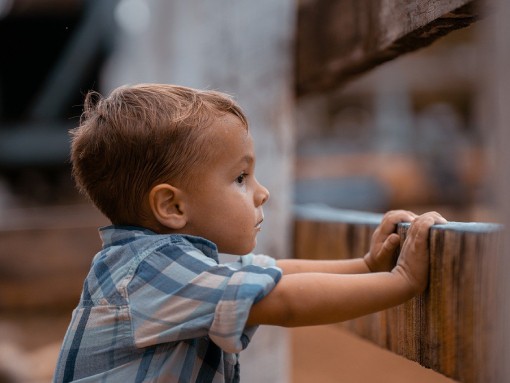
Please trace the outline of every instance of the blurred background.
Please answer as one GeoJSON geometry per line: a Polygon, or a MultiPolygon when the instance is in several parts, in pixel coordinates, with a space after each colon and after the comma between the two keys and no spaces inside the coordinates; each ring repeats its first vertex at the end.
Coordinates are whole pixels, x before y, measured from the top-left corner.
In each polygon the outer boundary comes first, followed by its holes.
{"type": "Polygon", "coordinates": [[[317,95],[298,97],[296,106],[297,123],[295,203],[319,202],[342,208],[382,212],[403,207],[418,211],[434,209],[445,210],[461,220],[478,220],[485,212],[488,191],[484,188],[485,176],[485,136],[478,120],[479,76],[480,56],[476,42],[478,25],[452,32],[429,47],[398,58],[372,70],[360,78],[340,87],[317,95]]]}
{"type": "MultiPolygon", "coordinates": [[[[295,203],[325,203],[337,207],[384,212],[390,208],[440,205],[456,209],[460,215],[477,208],[485,201],[483,182],[485,138],[477,121],[478,73],[480,67],[476,31],[477,25],[445,35],[431,46],[380,66],[359,79],[331,90],[296,96],[293,123],[296,159],[296,180],[293,196],[295,203]]],[[[0,4],[0,28],[3,38],[3,55],[0,65],[0,207],[27,207],[59,205],[80,202],[69,175],[67,130],[77,126],[84,94],[91,89],[107,92],[118,85],[140,81],[180,80],[188,85],[218,88],[221,83],[225,91],[237,93],[239,86],[233,73],[202,73],[203,69],[186,68],[170,55],[193,55],[172,42],[165,44],[163,31],[183,28],[174,21],[177,10],[168,8],[172,28],[157,25],[160,15],[153,14],[149,2],[133,0],[95,2],[91,0],[3,0],[0,4]],[[159,44],[160,51],[149,50],[143,43],[159,44]],[[132,57],[128,49],[140,57],[129,62],[118,62],[132,57]]],[[[195,31],[198,46],[208,44],[200,33],[203,25],[195,31]]],[[[187,35],[181,45],[193,44],[193,36],[187,35]]],[[[230,39],[224,25],[223,38],[230,39]]],[[[292,76],[290,62],[286,76],[292,76]]],[[[251,62],[255,68],[261,58],[251,62]]],[[[268,93],[262,86],[259,93],[268,93]]]]}
{"type": "MultiPolygon", "coordinates": [[[[258,250],[280,258],[290,256],[292,206],[298,204],[320,204],[338,208],[380,212],[401,207],[419,212],[436,209],[453,221],[492,221],[491,192],[487,187],[488,141],[480,123],[480,33],[484,20],[450,33],[429,46],[383,64],[338,86],[308,92],[300,90],[295,75],[300,32],[299,11],[308,1],[218,2],[145,0],[0,0],[0,34],[2,41],[0,75],[0,382],[49,382],[60,343],[92,257],[101,245],[95,228],[109,223],[75,190],[69,167],[69,130],[78,124],[84,95],[89,89],[107,93],[118,85],[142,82],[164,82],[220,90],[232,94],[247,112],[258,153],[258,177],[273,193],[267,208],[267,221],[258,250]]],[[[283,382],[293,380],[292,335],[277,329],[265,329],[243,365],[246,381],[283,382]],[[261,370],[250,360],[278,361],[279,368],[261,370]],[[270,347],[273,353],[259,352],[270,347]]],[[[304,35],[308,44],[317,44],[312,34],[304,35]]]]}

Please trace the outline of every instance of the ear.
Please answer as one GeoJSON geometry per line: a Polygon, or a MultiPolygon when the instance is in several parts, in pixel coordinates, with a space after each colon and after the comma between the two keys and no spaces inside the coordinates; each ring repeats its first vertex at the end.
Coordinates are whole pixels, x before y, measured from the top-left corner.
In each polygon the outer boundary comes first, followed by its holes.
{"type": "Polygon", "coordinates": [[[152,188],[149,194],[149,203],[153,215],[159,223],[168,228],[177,230],[183,228],[187,222],[183,197],[183,193],[180,189],[168,184],[158,184],[152,188]]]}

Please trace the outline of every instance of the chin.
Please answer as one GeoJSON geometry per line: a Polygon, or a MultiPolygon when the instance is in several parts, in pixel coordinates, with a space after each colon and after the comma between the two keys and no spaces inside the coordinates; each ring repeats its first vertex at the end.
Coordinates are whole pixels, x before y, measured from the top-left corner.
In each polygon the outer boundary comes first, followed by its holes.
{"type": "Polygon", "coordinates": [[[254,250],[256,243],[252,244],[254,245],[249,246],[245,246],[233,248],[230,251],[225,252],[233,255],[237,255],[241,256],[246,255],[250,253],[254,250]]]}
{"type": "Polygon", "coordinates": [[[253,247],[243,250],[237,251],[234,253],[232,254],[236,255],[243,256],[248,254],[252,252],[254,248],[255,247],[253,247]]]}
{"type": "Polygon", "coordinates": [[[248,254],[252,252],[257,244],[257,238],[251,238],[234,242],[229,241],[215,242],[217,246],[220,253],[242,256],[248,254]]]}

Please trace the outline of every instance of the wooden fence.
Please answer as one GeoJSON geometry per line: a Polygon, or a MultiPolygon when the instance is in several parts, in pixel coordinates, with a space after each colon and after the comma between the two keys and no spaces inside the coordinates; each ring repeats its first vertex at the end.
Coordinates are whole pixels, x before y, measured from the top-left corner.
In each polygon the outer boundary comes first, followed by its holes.
{"type": "MultiPolygon", "coordinates": [[[[495,351],[490,340],[494,338],[494,319],[498,314],[494,297],[496,285],[495,254],[500,253],[502,226],[494,224],[456,222],[432,227],[430,243],[431,261],[430,284],[425,293],[395,308],[339,324],[387,349],[461,382],[470,383],[497,383],[490,360],[495,351]]],[[[76,304],[84,276],[88,269],[91,255],[100,247],[96,227],[103,221],[95,214],[84,220],[85,213],[71,209],[68,213],[64,208],[55,223],[45,219],[28,229],[23,222],[11,222],[9,227],[2,227],[0,259],[2,264],[0,290],[0,311],[37,311],[68,310],[76,304]],[[70,225],[70,216],[80,216],[79,220],[70,225]]],[[[345,211],[321,207],[302,206],[295,209],[294,232],[294,254],[296,258],[311,259],[347,259],[364,255],[368,250],[371,234],[382,218],[379,214],[345,211]]],[[[401,223],[398,230],[403,241],[408,226],[401,223]]],[[[32,223],[38,215],[31,213],[32,223]]]]}
{"type": "Polygon", "coordinates": [[[12,209],[5,212],[5,216],[10,218],[0,222],[0,314],[24,312],[28,315],[34,316],[57,311],[69,314],[78,302],[84,279],[90,267],[93,255],[101,248],[101,241],[99,237],[97,227],[106,225],[107,221],[94,209],[88,205],[69,206],[23,209],[12,209]]]}
{"type": "MultiPolygon", "coordinates": [[[[495,382],[487,360],[492,350],[490,345],[491,319],[497,306],[494,302],[495,278],[493,255],[497,253],[501,240],[502,227],[496,224],[451,222],[445,225],[436,225],[431,228],[430,246],[431,266],[429,287],[425,293],[397,307],[340,324],[348,329],[381,346],[456,380],[463,382],[495,382]]],[[[300,206],[295,210],[294,254],[297,259],[345,259],[363,256],[368,250],[370,238],[383,215],[339,210],[316,206],[312,207],[300,206]]],[[[408,224],[400,224],[398,229],[402,242],[405,238],[408,224]]]]}

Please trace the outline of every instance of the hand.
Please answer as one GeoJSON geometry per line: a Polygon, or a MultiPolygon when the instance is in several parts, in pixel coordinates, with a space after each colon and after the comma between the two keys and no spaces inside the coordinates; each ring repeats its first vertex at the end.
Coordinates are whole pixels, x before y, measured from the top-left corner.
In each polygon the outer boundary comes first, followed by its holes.
{"type": "Polygon", "coordinates": [[[409,228],[396,265],[392,272],[400,274],[406,280],[413,295],[419,294],[424,291],[428,284],[429,262],[429,230],[432,225],[437,224],[444,224],[448,222],[438,212],[428,212],[416,218],[411,224],[409,228]]]}
{"type": "Polygon", "coordinates": [[[383,218],[380,224],[376,229],[372,236],[369,252],[365,255],[364,259],[367,266],[371,272],[391,271],[394,267],[398,256],[397,251],[400,241],[399,235],[395,233],[397,224],[401,222],[412,222],[417,216],[415,213],[403,210],[394,210],[386,213],[383,218]]]}

